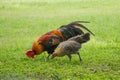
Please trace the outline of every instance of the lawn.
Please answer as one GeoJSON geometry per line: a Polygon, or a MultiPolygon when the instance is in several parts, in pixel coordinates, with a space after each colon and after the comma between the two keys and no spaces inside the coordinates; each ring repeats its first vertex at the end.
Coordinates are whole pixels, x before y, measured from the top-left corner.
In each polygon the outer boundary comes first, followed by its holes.
{"type": "Polygon", "coordinates": [[[0,0],[0,80],[120,80],[120,25],[120,0],[64,0],[11,0],[0,0]],[[74,21],[78,21],[79,20],[86,21],[90,21],[90,23],[83,24],[92,31],[95,35],[96,36],[91,36],[91,40],[85,44],[83,44],[81,51],[80,49],[81,56],[83,60],[81,63],[77,55],[73,55],[73,57],[71,63],[67,57],[67,56],[60,58],[58,58],[46,60],[47,52],[44,52],[40,55],[36,56],[34,60],[30,59],[25,56],[25,52],[30,49],[31,49],[33,43],[36,38],[49,31],[52,30],[56,29],[62,25],[67,24],[70,22],[74,21]]]}

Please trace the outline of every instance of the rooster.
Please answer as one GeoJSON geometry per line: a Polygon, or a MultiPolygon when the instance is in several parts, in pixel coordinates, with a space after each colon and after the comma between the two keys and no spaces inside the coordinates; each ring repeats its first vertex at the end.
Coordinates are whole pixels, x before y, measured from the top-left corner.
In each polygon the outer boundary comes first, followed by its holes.
{"type": "Polygon", "coordinates": [[[90,34],[88,33],[84,33],[86,34],[79,35],[72,37],[67,40],[60,43],[57,47],[53,53],[51,58],[53,59],[53,58],[57,56],[57,57],[61,57],[67,55],[71,62],[72,55],[71,57],[71,54],[77,54],[79,57],[80,61],[82,61],[82,59],[80,55],[79,50],[80,49],[82,44],[85,43],[90,40],[90,34]]]}
{"type": "Polygon", "coordinates": [[[72,22],[66,25],[64,25],[55,30],[53,30],[44,34],[36,39],[33,44],[32,49],[27,51],[25,54],[30,58],[34,58],[35,55],[38,55],[45,51],[47,51],[48,55],[47,58],[49,58],[49,57],[54,51],[60,42],[64,41],[74,36],[80,35],[85,33],[79,28],[77,27],[80,27],[86,30],[93,35],[94,35],[92,32],[83,25],[79,23],[90,23],[87,21],[74,21],[76,22],[72,22]]]}

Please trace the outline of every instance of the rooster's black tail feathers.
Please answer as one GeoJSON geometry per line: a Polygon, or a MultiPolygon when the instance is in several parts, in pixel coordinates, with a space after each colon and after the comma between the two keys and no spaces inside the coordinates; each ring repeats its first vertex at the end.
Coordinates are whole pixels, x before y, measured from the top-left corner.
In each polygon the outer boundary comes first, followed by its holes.
{"type": "Polygon", "coordinates": [[[74,21],[76,22],[72,22],[66,25],[61,26],[59,29],[63,36],[65,40],[69,39],[71,37],[78,35],[84,34],[84,32],[79,28],[77,27],[80,27],[86,30],[92,34],[93,35],[94,35],[90,30],[83,25],[79,23],[90,23],[87,21],[74,21]]]}
{"type": "Polygon", "coordinates": [[[84,28],[86,30],[92,34],[93,35],[94,35],[90,30],[83,25],[79,23],[91,23],[87,21],[74,21],[76,22],[72,22],[67,25],[68,26],[75,27],[75,26],[84,28]]]}

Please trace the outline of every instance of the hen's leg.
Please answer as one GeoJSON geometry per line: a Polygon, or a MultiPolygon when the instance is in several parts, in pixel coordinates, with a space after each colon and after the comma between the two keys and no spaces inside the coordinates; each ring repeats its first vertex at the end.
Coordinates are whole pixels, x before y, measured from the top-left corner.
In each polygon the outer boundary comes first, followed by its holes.
{"type": "Polygon", "coordinates": [[[79,52],[77,52],[77,54],[79,57],[80,61],[82,61],[82,59],[79,52]]]}
{"type": "Polygon", "coordinates": [[[71,59],[73,57],[69,54],[67,55],[71,63],[71,59]]]}

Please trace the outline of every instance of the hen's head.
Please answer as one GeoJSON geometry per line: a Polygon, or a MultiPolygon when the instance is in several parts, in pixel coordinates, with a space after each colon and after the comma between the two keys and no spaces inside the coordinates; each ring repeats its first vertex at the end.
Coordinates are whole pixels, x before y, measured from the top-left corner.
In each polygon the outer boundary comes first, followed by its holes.
{"type": "Polygon", "coordinates": [[[33,52],[35,51],[29,50],[25,53],[26,55],[26,56],[30,58],[34,58],[35,53],[33,52]]]}

